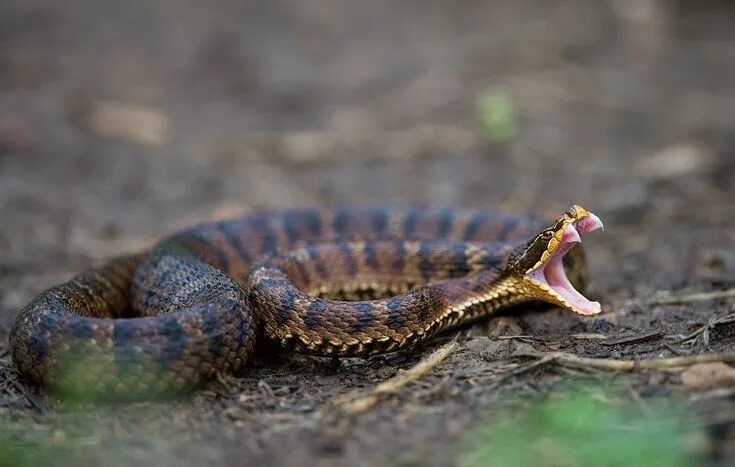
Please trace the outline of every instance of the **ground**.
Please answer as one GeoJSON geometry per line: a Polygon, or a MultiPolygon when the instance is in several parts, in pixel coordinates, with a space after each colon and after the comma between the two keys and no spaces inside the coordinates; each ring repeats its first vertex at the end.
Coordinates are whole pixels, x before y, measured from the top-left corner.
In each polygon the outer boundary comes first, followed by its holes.
{"type": "Polygon", "coordinates": [[[156,459],[159,465],[289,465],[453,464],[466,448],[468,435],[488,417],[552,396],[573,379],[613,388],[646,410],[655,399],[675,400],[687,409],[706,437],[698,453],[716,466],[735,462],[735,403],[732,379],[712,385],[686,379],[679,368],[612,372],[537,359],[528,353],[559,351],[594,358],[649,359],[735,351],[731,314],[735,312],[735,195],[735,85],[735,17],[728,2],[642,1],[461,2],[234,2],[104,2],[80,0],[61,2],[8,0],[0,13],[0,326],[3,348],[14,316],[36,293],[109,256],[139,250],[177,227],[251,208],[383,202],[469,206],[555,215],[573,203],[584,205],[605,220],[606,230],[584,238],[592,274],[588,295],[602,302],[603,314],[589,319],[556,309],[524,307],[499,320],[445,335],[414,351],[362,360],[325,361],[268,351],[240,374],[217,381],[188,398],[175,401],[98,406],[61,403],[18,381],[6,352],[0,374],[1,401],[14,455],[24,455],[23,446],[41,446],[38,456],[50,462],[66,455],[77,465],[122,465],[156,459]],[[361,414],[343,414],[337,401],[366,394],[455,339],[460,346],[443,361],[361,414]]]}

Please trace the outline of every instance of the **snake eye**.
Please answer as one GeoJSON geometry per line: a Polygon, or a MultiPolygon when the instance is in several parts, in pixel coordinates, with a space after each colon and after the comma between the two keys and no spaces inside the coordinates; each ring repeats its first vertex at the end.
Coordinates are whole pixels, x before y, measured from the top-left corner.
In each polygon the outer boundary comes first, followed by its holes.
{"type": "Polygon", "coordinates": [[[544,239],[549,239],[553,237],[554,233],[554,232],[550,230],[547,230],[541,233],[541,238],[544,239]]]}

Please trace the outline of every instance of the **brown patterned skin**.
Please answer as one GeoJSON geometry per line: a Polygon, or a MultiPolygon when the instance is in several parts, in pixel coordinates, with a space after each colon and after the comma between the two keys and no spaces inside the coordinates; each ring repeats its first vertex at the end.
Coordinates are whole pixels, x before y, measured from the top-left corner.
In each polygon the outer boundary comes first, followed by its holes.
{"type": "MultiPolygon", "coordinates": [[[[388,352],[411,346],[446,328],[487,315],[507,305],[537,299],[539,294],[526,288],[516,272],[508,267],[512,252],[521,250],[543,225],[537,218],[467,210],[369,207],[364,208],[304,209],[258,212],[240,218],[196,226],[165,239],[147,253],[112,260],[44,292],[20,312],[11,331],[10,348],[17,369],[30,382],[64,392],[81,393],[94,398],[133,399],[154,397],[188,390],[219,373],[232,373],[245,365],[255,346],[256,336],[272,339],[290,350],[314,355],[348,357],[388,352]]],[[[565,258],[571,278],[584,279],[585,266],[580,247],[565,258]]]]}

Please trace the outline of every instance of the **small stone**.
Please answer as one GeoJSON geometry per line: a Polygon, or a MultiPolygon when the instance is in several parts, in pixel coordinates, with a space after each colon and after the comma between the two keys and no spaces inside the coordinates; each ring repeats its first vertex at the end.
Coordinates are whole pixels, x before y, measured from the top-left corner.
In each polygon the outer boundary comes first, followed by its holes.
{"type": "Polygon", "coordinates": [[[99,136],[114,139],[121,140],[145,146],[157,147],[165,144],[169,138],[169,129],[170,125],[168,117],[159,110],[152,107],[130,103],[109,101],[81,102],[76,110],[75,108],[73,114],[78,120],[79,124],[99,136]]]}
{"type": "Polygon", "coordinates": [[[518,342],[513,342],[513,348],[512,355],[514,356],[528,354],[537,352],[535,348],[531,344],[524,342],[518,342]]]}
{"type": "Polygon", "coordinates": [[[683,143],[676,145],[667,147],[657,153],[639,160],[635,165],[636,172],[645,178],[652,180],[660,180],[673,178],[694,173],[702,173],[713,166],[714,160],[712,154],[702,147],[691,143],[683,143]]]}
{"type": "Polygon", "coordinates": [[[592,333],[607,334],[611,332],[614,327],[612,323],[603,318],[595,318],[590,321],[588,321],[587,330],[592,333]]]}
{"type": "Polygon", "coordinates": [[[13,152],[20,151],[27,149],[33,144],[34,134],[32,127],[28,122],[22,119],[13,117],[0,117],[0,151],[5,150],[13,152]]]}
{"type": "Polygon", "coordinates": [[[524,332],[521,327],[515,319],[511,317],[502,316],[491,320],[488,324],[487,334],[491,337],[510,336],[516,336],[520,335],[524,332]]]}
{"type": "Polygon", "coordinates": [[[503,358],[507,352],[508,348],[508,341],[493,340],[486,337],[477,337],[470,340],[465,344],[465,348],[470,351],[474,355],[485,360],[493,360],[503,358]]]}
{"type": "Polygon", "coordinates": [[[681,374],[683,384],[688,387],[698,389],[709,389],[728,386],[735,386],[735,368],[721,362],[715,362],[711,363],[704,363],[693,365],[681,374]]]}

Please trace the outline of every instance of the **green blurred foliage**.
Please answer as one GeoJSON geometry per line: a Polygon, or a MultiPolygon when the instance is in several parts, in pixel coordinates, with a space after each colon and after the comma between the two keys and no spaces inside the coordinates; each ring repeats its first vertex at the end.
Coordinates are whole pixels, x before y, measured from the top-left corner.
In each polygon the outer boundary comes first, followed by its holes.
{"type": "Polygon", "coordinates": [[[139,362],[116,361],[115,356],[107,349],[81,348],[71,350],[58,359],[58,363],[54,370],[56,374],[48,388],[50,394],[61,401],[68,403],[82,403],[116,402],[142,400],[165,400],[187,393],[191,388],[185,387],[178,391],[161,391],[153,389],[158,380],[157,368],[154,363],[150,362],[146,373],[139,362]],[[142,392],[137,385],[116,392],[112,390],[115,385],[126,381],[129,385],[131,381],[140,382],[144,377],[151,390],[142,392]],[[135,376],[143,373],[147,375],[142,377],[135,376]]]}
{"type": "Polygon", "coordinates": [[[495,143],[506,143],[512,140],[516,136],[517,124],[517,119],[515,109],[510,95],[504,92],[496,90],[490,90],[481,94],[477,100],[477,108],[478,118],[482,127],[483,135],[489,141],[495,143]]]}
{"type": "Polygon", "coordinates": [[[700,465],[697,450],[702,444],[703,434],[697,430],[684,428],[684,415],[670,403],[650,409],[644,417],[639,407],[624,403],[613,405],[601,390],[590,392],[577,389],[569,392],[558,398],[549,399],[519,413],[480,426],[466,446],[459,460],[460,466],[515,466],[595,467],[632,466],[690,467],[700,465]]]}
{"type": "Polygon", "coordinates": [[[73,465],[70,460],[68,448],[61,446],[54,446],[47,442],[41,442],[28,440],[22,433],[7,429],[7,423],[5,428],[0,433],[0,467],[44,467],[73,465]]]}

